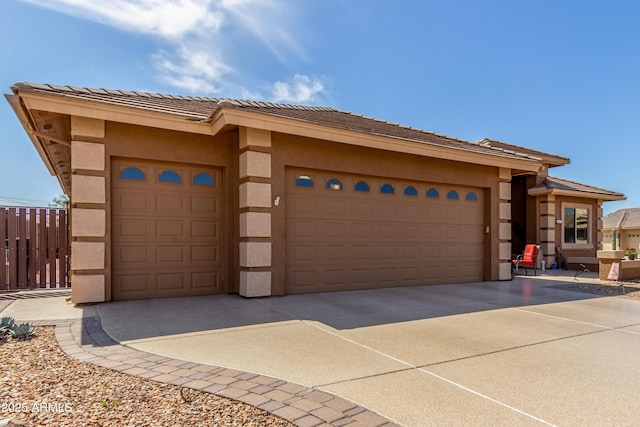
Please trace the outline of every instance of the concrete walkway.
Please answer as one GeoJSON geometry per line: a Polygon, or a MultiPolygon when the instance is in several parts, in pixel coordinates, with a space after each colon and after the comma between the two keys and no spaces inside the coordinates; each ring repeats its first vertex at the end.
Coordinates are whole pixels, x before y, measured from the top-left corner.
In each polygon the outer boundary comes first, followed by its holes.
{"type": "MultiPolygon", "coordinates": [[[[298,425],[373,425],[396,424],[410,426],[439,425],[636,425],[640,409],[638,355],[640,351],[640,301],[625,297],[599,297],[569,289],[576,280],[562,271],[536,277],[520,277],[510,282],[493,282],[304,295],[249,300],[233,295],[120,302],[75,308],[61,298],[16,300],[1,313],[22,320],[50,321],[63,318],[56,332],[63,349],[75,357],[138,376],[201,389],[241,400],[285,417],[298,425]]],[[[578,276],[580,282],[597,282],[593,273],[578,276]]]]}

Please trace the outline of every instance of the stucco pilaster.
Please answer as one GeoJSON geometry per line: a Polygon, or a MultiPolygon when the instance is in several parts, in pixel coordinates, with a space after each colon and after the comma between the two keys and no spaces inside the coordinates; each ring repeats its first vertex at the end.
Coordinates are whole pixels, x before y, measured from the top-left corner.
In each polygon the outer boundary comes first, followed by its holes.
{"type": "Polygon", "coordinates": [[[272,175],[271,164],[271,131],[242,127],[239,130],[239,176],[240,182],[239,189],[239,265],[240,269],[239,290],[240,295],[247,297],[259,297],[271,295],[272,240],[271,220],[272,195],[271,182],[272,175]]]}
{"type": "Polygon", "coordinates": [[[512,197],[511,178],[511,170],[506,168],[499,168],[498,197],[499,201],[498,206],[498,257],[497,261],[498,265],[498,280],[510,280],[511,278],[512,226],[511,222],[512,216],[512,210],[511,201],[512,197]]]}
{"type": "Polygon", "coordinates": [[[540,215],[539,220],[540,228],[539,232],[541,248],[541,253],[538,259],[540,263],[543,259],[548,267],[555,261],[556,249],[556,234],[555,230],[556,218],[556,204],[554,195],[539,196],[539,209],[540,215]]]}
{"type": "Polygon", "coordinates": [[[71,116],[71,167],[72,171],[70,203],[71,233],[71,267],[72,301],[76,303],[89,303],[106,301],[110,292],[110,285],[107,281],[109,267],[107,263],[107,188],[108,172],[106,168],[106,150],[104,144],[99,140],[105,137],[105,121],[83,117],[71,116]]]}

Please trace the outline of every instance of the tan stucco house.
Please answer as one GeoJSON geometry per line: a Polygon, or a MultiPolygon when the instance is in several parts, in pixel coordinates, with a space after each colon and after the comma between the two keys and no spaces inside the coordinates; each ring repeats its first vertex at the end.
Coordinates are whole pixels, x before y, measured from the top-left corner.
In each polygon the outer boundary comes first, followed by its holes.
{"type": "Polygon", "coordinates": [[[23,83],[16,83],[7,98],[46,165],[71,199],[72,297],[75,303],[233,292],[248,297],[394,286],[455,283],[511,279],[511,258],[528,243],[541,244],[541,259],[551,266],[561,252],[565,259],[597,265],[595,255],[602,237],[602,202],[623,199],[623,194],[550,177],[549,169],[570,163],[567,158],[493,140],[471,142],[330,108],[23,83]]]}
{"type": "Polygon", "coordinates": [[[640,208],[630,208],[626,209],[621,209],[603,218],[603,250],[613,250],[613,241],[614,235],[616,240],[616,249],[621,250],[625,250],[628,248],[640,249],[640,208]]]}

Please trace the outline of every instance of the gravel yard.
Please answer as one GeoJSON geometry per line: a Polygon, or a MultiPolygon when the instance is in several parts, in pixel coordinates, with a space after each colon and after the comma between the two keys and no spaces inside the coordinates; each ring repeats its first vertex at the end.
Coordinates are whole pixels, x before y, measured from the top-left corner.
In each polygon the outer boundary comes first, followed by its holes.
{"type": "Polygon", "coordinates": [[[242,403],[203,392],[155,382],[120,373],[73,359],[62,352],[55,339],[54,328],[42,326],[35,329],[36,336],[30,340],[15,340],[9,337],[0,342],[0,362],[2,369],[0,376],[0,419],[11,418],[27,421],[30,426],[54,425],[59,426],[292,426],[292,424],[266,412],[242,403]]]}

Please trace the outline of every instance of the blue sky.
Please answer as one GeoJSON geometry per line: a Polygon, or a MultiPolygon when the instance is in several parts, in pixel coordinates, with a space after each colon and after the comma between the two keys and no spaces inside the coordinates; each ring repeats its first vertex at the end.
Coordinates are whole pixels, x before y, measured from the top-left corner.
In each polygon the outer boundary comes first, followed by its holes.
{"type": "MultiPolygon", "coordinates": [[[[409,1],[365,0],[3,0],[0,4],[0,85],[7,94],[12,84],[19,81],[215,97],[230,97],[329,106],[473,141],[486,137],[569,157],[572,164],[551,170],[551,175],[625,193],[628,201],[605,203],[605,214],[626,207],[640,207],[640,165],[637,147],[640,141],[640,3],[635,0],[598,1],[588,0],[485,0],[409,1]]],[[[0,196],[48,202],[61,192],[56,180],[50,176],[5,99],[0,104],[0,196]]]]}

